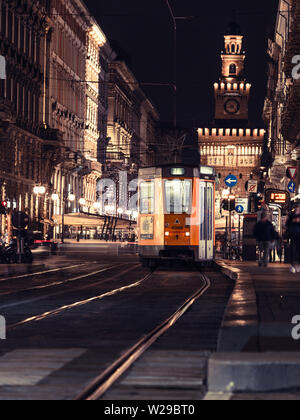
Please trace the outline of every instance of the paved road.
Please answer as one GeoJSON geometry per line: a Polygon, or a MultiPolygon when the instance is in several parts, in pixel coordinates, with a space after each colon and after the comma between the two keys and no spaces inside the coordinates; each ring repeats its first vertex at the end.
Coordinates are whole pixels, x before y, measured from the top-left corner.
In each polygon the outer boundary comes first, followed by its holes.
{"type": "MultiPolygon", "coordinates": [[[[129,347],[167,318],[189,297],[200,287],[203,281],[197,270],[177,267],[172,270],[161,268],[149,277],[149,272],[141,267],[135,256],[128,255],[96,257],[94,252],[75,255],[68,254],[68,258],[58,257],[50,259],[46,266],[22,277],[18,274],[14,275],[5,275],[0,278],[0,314],[7,319],[7,341],[0,341],[0,399],[72,399],[96,376],[100,373],[129,347]]],[[[214,285],[204,297],[203,301],[199,300],[168,336],[162,339],[155,350],[162,354],[173,350],[178,357],[179,352],[205,352],[216,350],[217,331],[233,285],[219,274],[210,273],[214,285]]],[[[155,388],[153,394],[154,398],[156,394],[155,388]]],[[[151,398],[151,392],[146,394],[151,398]]]]}

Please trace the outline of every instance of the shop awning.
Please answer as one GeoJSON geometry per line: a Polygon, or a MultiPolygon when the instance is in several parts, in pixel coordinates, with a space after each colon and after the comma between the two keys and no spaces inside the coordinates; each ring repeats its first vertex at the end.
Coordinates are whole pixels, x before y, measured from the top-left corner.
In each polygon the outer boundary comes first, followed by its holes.
{"type": "MultiPolygon", "coordinates": [[[[103,227],[105,220],[105,216],[95,215],[90,215],[79,213],[75,213],[73,214],[66,214],[64,217],[64,224],[67,226],[82,227],[80,226],[94,228],[99,227],[103,227]]],[[[136,228],[136,222],[131,222],[125,219],[117,218],[117,228],[127,228],[131,225],[136,228]]],[[[54,216],[54,221],[56,225],[62,225],[62,217],[63,216],[59,215],[54,216]]]]}

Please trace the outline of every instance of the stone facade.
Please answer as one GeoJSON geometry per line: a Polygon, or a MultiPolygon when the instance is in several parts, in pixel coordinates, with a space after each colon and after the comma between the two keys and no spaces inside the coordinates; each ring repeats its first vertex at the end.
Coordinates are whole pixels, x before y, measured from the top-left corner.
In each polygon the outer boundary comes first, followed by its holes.
{"type": "Polygon", "coordinates": [[[159,116],[154,106],[146,96],[140,87],[138,82],[125,63],[120,61],[116,61],[110,64],[109,95],[108,136],[110,139],[107,147],[106,164],[109,171],[113,171],[116,169],[125,170],[133,174],[137,174],[138,168],[142,166],[146,166],[153,163],[153,156],[149,147],[155,143],[156,139],[156,132],[159,116]]]}
{"type": "MultiPolygon", "coordinates": [[[[0,53],[6,64],[6,78],[0,81],[0,175],[1,199],[8,201],[9,208],[28,212],[31,218],[31,229],[42,229],[42,224],[45,224],[49,216],[45,198],[36,196],[33,191],[34,187],[42,185],[48,186],[50,182],[56,160],[59,159],[60,138],[57,132],[47,132],[44,125],[46,86],[46,67],[44,59],[47,53],[48,43],[48,28],[47,15],[48,0],[27,0],[19,1],[16,8],[16,2],[1,0],[0,5],[1,18],[0,23],[0,53]]],[[[9,227],[10,218],[2,218],[1,234],[9,227]]]]}
{"type": "Polygon", "coordinates": [[[293,65],[292,61],[294,56],[299,55],[300,37],[300,11],[299,2],[288,0],[281,0],[279,4],[274,38],[269,40],[268,47],[268,54],[269,58],[268,69],[268,78],[267,95],[265,100],[263,116],[268,129],[269,146],[272,152],[273,158],[273,163],[270,173],[270,186],[276,188],[287,191],[289,180],[286,176],[287,167],[296,165],[300,155],[300,117],[300,81],[293,79],[292,75],[293,65]]]}

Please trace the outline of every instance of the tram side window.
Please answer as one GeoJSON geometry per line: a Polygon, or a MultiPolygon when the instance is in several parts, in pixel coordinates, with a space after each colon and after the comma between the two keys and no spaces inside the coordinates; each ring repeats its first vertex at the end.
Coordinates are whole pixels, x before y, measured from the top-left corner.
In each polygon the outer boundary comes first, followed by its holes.
{"type": "Polygon", "coordinates": [[[192,185],[192,180],[166,180],[165,183],[165,191],[166,213],[173,214],[191,214],[192,185]]]}
{"type": "Polygon", "coordinates": [[[144,182],[140,184],[140,213],[143,214],[154,214],[155,210],[155,186],[154,182],[144,182]]]}

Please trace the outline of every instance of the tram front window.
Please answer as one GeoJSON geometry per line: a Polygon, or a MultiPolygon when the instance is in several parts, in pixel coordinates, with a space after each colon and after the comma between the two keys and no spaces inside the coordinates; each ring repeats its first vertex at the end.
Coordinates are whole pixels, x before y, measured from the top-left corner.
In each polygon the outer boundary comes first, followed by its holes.
{"type": "Polygon", "coordinates": [[[165,183],[165,191],[166,209],[166,213],[173,214],[191,214],[191,209],[192,187],[192,180],[166,180],[165,183]]]}

